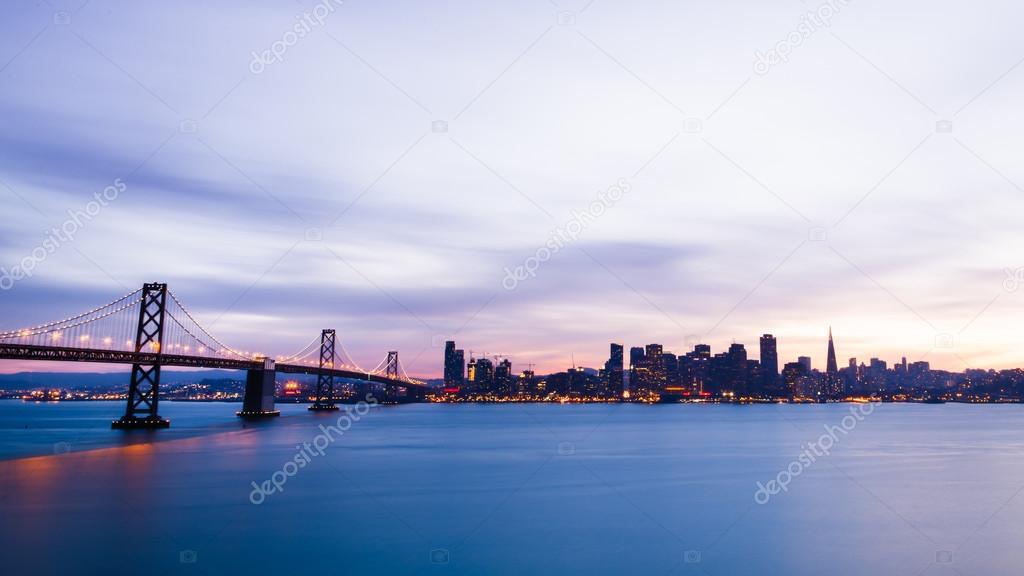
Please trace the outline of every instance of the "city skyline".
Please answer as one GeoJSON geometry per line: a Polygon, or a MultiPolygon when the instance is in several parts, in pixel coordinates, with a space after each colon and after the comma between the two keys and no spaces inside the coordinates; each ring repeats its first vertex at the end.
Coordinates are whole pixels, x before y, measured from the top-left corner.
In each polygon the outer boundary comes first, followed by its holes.
{"type": "MultiPolygon", "coordinates": [[[[463,364],[474,358],[493,359],[514,359],[513,355],[490,353],[485,350],[475,350],[455,347],[456,341],[446,341],[444,361],[442,362],[439,376],[445,378],[449,372],[449,358],[453,364],[461,360],[463,364]],[[453,355],[449,357],[449,349],[453,355]]],[[[820,367],[822,372],[839,369],[839,355],[835,347],[831,326],[829,326],[826,337],[825,351],[822,355],[824,359],[819,362],[815,361],[816,356],[798,352],[790,357],[795,361],[807,357],[816,371],[820,367]]],[[[780,358],[784,360],[787,356],[778,353],[779,337],[772,333],[764,333],[759,338],[758,355],[750,357],[763,364],[765,357],[769,358],[769,366],[775,366],[775,372],[779,373],[780,358]]],[[[700,346],[705,346],[712,351],[736,345],[746,346],[747,342],[740,339],[732,339],[728,345],[718,346],[708,342],[687,339],[679,349],[689,352],[700,346]]],[[[604,361],[592,364],[576,361],[576,353],[570,353],[567,364],[550,372],[564,371],[568,367],[600,369],[604,361]]],[[[861,360],[878,359],[893,363],[908,359],[905,353],[892,359],[875,354],[843,356],[844,363],[854,359],[861,360]]],[[[631,346],[621,342],[612,342],[613,354],[616,346],[620,349],[618,354],[624,354],[623,350],[631,346]]],[[[912,362],[926,362],[925,357],[909,360],[912,362]]],[[[667,350],[674,347],[661,344],[654,344],[667,350]]],[[[970,369],[997,369],[989,367],[970,367],[970,369]]],[[[529,359],[523,358],[519,363],[520,365],[529,359]]],[[[538,373],[544,373],[544,370],[533,370],[538,373]]],[[[1019,368],[1024,369],[1024,365],[1009,368],[1019,368]]],[[[538,366],[530,361],[529,366],[538,366]]],[[[627,360],[624,365],[630,366],[627,360]]],[[[748,352],[754,352],[753,347],[748,352]]]]}
{"type": "Polygon", "coordinates": [[[632,402],[655,403],[699,402],[753,403],[772,402],[947,402],[1021,402],[1024,397],[1024,369],[1001,370],[969,369],[959,373],[933,368],[928,361],[910,360],[905,356],[891,362],[877,357],[863,358],[850,357],[844,367],[839,367],[833,335],[830,329],[827,341],[827,359],[824,366],[815,366],[809,356],[801,356],[780,366],[776,336],[764,333],[759,339],[760,359],[750,358],[744,344],[735,342],[721,352],[704,343],[693,344],[692,350],[673,351],[657,343],[629,347],[628,362],[623,343],[610,343],[608,357],[600,370],[573,364],[569,369],[548,374],[535,372],[532,365],[517,375],[508,357],[466,356],[453,340],[445,344],[443,382],[434,389],[432,401],[453,402],[632,402]]]}
{"type": "Polygon", "coordinates": [[[1022,143],[1024,120],[1012,96],[1023,81],[1011,23],[1024,9],[1007,1],[991,7],[1001,18],[951,2],[925,26],[899,7],[845,5],[788,56],[766,68],[762,57],[796,28],[809,7],[778,8],[748,2],[726,7],[653,3],[642,11],[620,6],[407,6],[400,13],[376,5],[334,4],[273,62],[262,57],[315,5],[134,6],[124,10],[57,11],[30,3],[7,6],[0,22],[0,112],[7,121],[0,143],[0,191],[8,216],[0,240],[0,291],[8,330],[50,320],[39,304],[60,299],[60,312],[73,313],[156,278],[189,293],[194,312],[236,346],[276,353],[278,342],[302,342],[325,326],[336,327],[355,358],[368,363],[387,347],[401,348],[417,375],[439,376],[434,347],[452,337],[556,371],[573,355],[580,364],[600,367],[605,343],[657,341],[676,350],[697,339],[720,349],[768,331],[779,336],[780,357],[809,354],[821,365],[820,335],[831,324],[842,336],[842,356],[922,359],[949,370],[1024,366],[1024,337],[1011,320],[1022,316],[1023,248],[1016,221],[1024,173],[1013,153],[1022,143]],[[934,46],[959,46],[936,66],[915,65],[934,46]],[[992,42],[949,42],[980,25],[992,30],[992,42]],[[30,277],[13,282],[3,279],[32,256],[30,277]],[[908,44],[892,23],[911,22],[918,42],[908,44]],[[647,33],[626,41],[621,26],[642,26],[647,33]],[[79,216],[99,194],[105,203],[94,215],[79,216]],[[129,23],[160,21],[174,25],[159,31],[129,23]],[[680,35],[673,22],[705,22],[680,35]]]}
{"type": "MultiPolygon", "coordinates": [[[[785,345],[786,339],[782,338],[781,348],[778,335],[766,332],[760,336],[760,345],[747,350],[751,358],[763,363],[765,355],[765,337],[771,338],[771,357],[777,366],[781,366],[788,357],[795,361],[805,358],[817,369],[821,367],[824,374],[832,359],[843,365],[850,359],[856,359],[860,362],[873,359],[895,364],[902,360],[913,362],[926,362],[934,368],[956,373],[968,370],[1002,370],[1024,368],[1024,364],[1009,366],[965,366],[961,368],[936,365],[928,359],[931,354],[914,357],[907,354],[896,354],[892,357],[870,352],[861,353],[841,354],[834,349],[832,330],[830,325],[826,331],[825,350],[820,356],[785,345]]],[[[451,349],[464,364],[475,358],[509,360],[519,365],[529,365],[536,374],[552,374],[565,371],[570,366],[600,370],[608,357],[593,351],[567,352],[565,361],[561,363],[556,359],[547,364],[541,364],[526,356],[492,352],[481,346],[473,348],[451,349]]],[[[129,371],[125,366],[99,364],[76,365],[59,362],[6,360],[0,360],[0,374],[12,374],[26,372],[84,372],[107,373],[129,371]]],[[[414,376],[432,379],[445,379],[447,372],[450,340],[439,346],[435,344],[420,350],[415,356],[416,365],[429,368],[422,370],[410,369],[414,376]],[[443,352],[444,356],[441,362],[436,362],[437,352],[443,352]]],[[[688,338],[677,345],[669,344],[656,344],[668,350],[692,351],[695,346],[706,346],[711,350],[725,350],[734,345],[746,346],[747,340],[733,338],[727,343],[716,343],[693,338],[688,338]]],[[[941,339],[946,335],[939,335],[935,345],[940,348],[950,347],[941,339]]],[[[620,342],[613,342],[612,346],[630,347],[620,342]]],[[[172,371],[188,371],[188,368],[171,368],[172,371]]],[[[559,353],[551,353],[547,357],[557,357],[559,353]]],[[[658,340],[650,338],[641,341],[658,340]]],[[[628,359],[624,365],[629,366],[628,359]]]]}

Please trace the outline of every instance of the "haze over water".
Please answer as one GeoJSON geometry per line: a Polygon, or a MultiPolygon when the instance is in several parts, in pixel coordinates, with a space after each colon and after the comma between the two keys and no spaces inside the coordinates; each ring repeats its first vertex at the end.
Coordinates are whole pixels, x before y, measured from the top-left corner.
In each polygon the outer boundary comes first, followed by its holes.
{"type": "Polygon", "coordinates": [[[251,504],[252,483],[267,480],[338,416],[316,416],[297,405],[285,405],[279,420],[244,427],[234,416],[235,404],[164,403],[162,412],[175,422],[152,443],[125,446],[126,435],[108,429],[121,403],[84,402],[42,405],[0,401],[2,509],[7,574],[110,574],[132,566],[152,574],[595,574],[1012,574],[1019,568],[1024,501],[1017,496],[1024,481],[1024,437],[1019,406],[882,404],[838,440],[830,455],[815,460],[763,506],[755,502],[756,483],[772,480],[829,426],[839,426],[852,405],[413,405],[374,408],[259,505],[251,504]]]}

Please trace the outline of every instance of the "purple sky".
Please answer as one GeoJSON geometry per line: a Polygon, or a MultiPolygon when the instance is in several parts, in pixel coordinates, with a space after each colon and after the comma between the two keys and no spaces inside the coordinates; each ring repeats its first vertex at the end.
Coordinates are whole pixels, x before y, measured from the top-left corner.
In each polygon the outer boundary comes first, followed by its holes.
{"type": "Polygon", "coordinates": [[[679,354],[704,341],[718,352],[734,341],[746,343],[754,358],[760,333],[777,334],[782,361],[808,354],[823,366],[830,324],[840,357],[926,360],[947,369],[1021,366],[1022,249],[1024,86],[1023,6],[1013,2],[703,2],[419,2],[133,3],[12,0],[0,5],[0,264],[8,273],[105,187],[124,182],[124,191],[36,264],[29,278],[0,286],[0,329],[42,323],[102,304],[149,281],[166,281],[210,330],[231,346],[282,355],[300,348],[323,328],[333,326],[357,362],[371,366],[397,348],[410,374],[437,376],[444,340],[453,337],[468,351],[509,356],[517,369],[533,362],[542,371],[603,363],[609,341],[639,346],[654,341],[679,354]],[[538,255],[544,262],[518,283],[505,276],[538,255]],[[615,185],[622,197],[606,200],[615,185]]]}

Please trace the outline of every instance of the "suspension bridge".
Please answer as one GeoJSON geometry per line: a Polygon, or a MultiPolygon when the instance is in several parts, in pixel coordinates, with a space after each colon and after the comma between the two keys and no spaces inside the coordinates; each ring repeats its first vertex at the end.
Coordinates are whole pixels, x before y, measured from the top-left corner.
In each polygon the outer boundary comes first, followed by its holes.
{"type": "Polygon", "coordinates": [[[299,351],[285,356],[269,357],[260,353],[238,350],[225,345],[204,328],[165,284],[148,282],[141,288],[104,305],[74,316],[29,328],[0,332],[0,359],[97,363],[132,365],[125,414],[111,423],[113,428],[166,428],[170,423],[158,413],[161,368],[166,367],[209,368],[247,371],[245,394],[239,416],[253,418],[280,415],[274,407],[276,373],[315,375],[317,379],[315,399],[308,409],[314,411],[336,411],[335,379],[347,379],[383,386],[385,399],[415,401],[423,398],[427,388],[424,383],[409,377],[400,363],[397,351],[392,351],[371,371],[357,365],[338,340],[335,329],[326,329],[299,351]]]}

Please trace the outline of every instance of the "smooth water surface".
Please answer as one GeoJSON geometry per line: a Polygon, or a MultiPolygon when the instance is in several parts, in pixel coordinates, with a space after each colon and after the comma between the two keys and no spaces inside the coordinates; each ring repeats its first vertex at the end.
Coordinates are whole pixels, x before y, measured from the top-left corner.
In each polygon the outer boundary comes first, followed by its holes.
{"type": "Polygon", "coordinates": [[[122,407],[114,403],[31,404],[0,401],[0,529],[4,574],[637,574],[819,574],[842,575],[881,574],[1016,574],[1024,564],[1024,405],[880,405],[838,438],[829,455],[799,465],[798,455],[830,427],[840,427],[854,405],[413,405],[371,408],[365,416],[341,419],[345,433],[316,438],[343,414],[310,414],[303,406],[285,405],[280,419],[246,426],[233,416],[238,404],[164,403],[161,411],[173,421],[170,431],[127,433],[108,429],[122,407]],[[755,491],[787,468],[796,473],[785,490],[757,504],[755,491]],[[253,492],[253,485],[276,480],[283,491],[265,495],[253,492]],[[320,444],[324,455],[302,456],[302,443],[320,444]]]}

